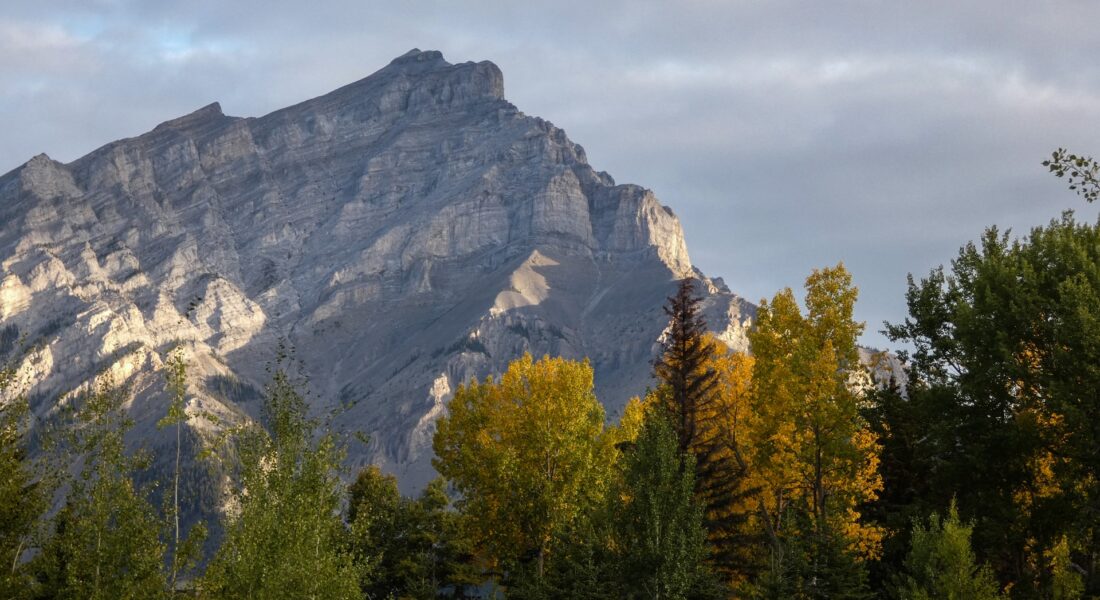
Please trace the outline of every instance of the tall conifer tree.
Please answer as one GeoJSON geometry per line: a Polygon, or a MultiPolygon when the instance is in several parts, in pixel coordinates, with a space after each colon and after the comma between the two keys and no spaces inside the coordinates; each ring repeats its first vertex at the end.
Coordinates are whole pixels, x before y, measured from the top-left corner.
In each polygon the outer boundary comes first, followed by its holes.
{"type": "Polygon", "coordinates": [[[744,494],[741,489],[745,471],[726,449],[727,436],[723,435],[718,371],[714,367],[718,348],[708,337],[706,323],[700,312],[701,297],[696,294],[694,280],[689,278],[681,281],[675,295],[669,298],[664,310],[670,319],[663,353],[654,364],[655,375],[660,383],[659,389],[655,392],[675,431],[680,451],[690,453],[695,458],[695,495],[704,508],[711,562],[715,569],[734,579],[746,567],[736,558],[737,540],[744,517],[732,509],[744,494]]]}

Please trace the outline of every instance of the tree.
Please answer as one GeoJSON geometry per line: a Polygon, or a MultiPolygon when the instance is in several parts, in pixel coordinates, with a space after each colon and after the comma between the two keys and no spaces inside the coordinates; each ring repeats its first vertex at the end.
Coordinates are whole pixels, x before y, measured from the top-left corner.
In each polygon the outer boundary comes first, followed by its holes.
{"type": "Polygon", "coordinates": [[[535,363],[529,354],[511,363],[498,382],[491,378],[459,387],[448,406],[448,414],[439,420],[433,442],[436,457],[432,464],[462,495],[458,504],[467,528],[493,570],[516,571],[526,564],[534,564],[536,580],[542,581],[555,534],[578,518],[585,510],[603,500],[614,455],[613,438],[604,430],[604,411],[593,392],[593,375],[590,365],[547,356],[535,363]]]}
{"type": "Polygon", "coordinates": [[[706,532],[703,527],[703,509],[695,499],[694,456],[680,450],[676,434],[664,415],[656,412],[647,418],[632,449],[623,458],[622,477],[610,499],[616,504],[610,512],[616,567],[615,574],[618,596],[624,598],[660,598],[672,600],[699,597],[715,590],[716,586],[705,560],[707,555],[706,532]]]}
{"type": "Polygon", "coordinates": [[[1048,167],[1050,172],[1061,178],[1069,174],[1069,189],[1074,191],[1090,203],[1095,201],[1100,195],[1100,165],[1090,156],[1081,156],[1070,153],[1062,147],[1053,152],[1050,160],[1043,161],[1042,165],[1048,167]]]}
{"type": "Polygon", "coordinates": [[[673,423],[681,452],[697,450],[706,436],[706,424],[700,416],[713,406],[718,383],[716,372],[706,364],[711,359],[713,348],[706,341],[706,324],[699,311],[701,298],[695,294],[693,280],[689,278],[681,281],[674,296],[670,297],[664,309],[670,320],[662,354],[654,364],[654,374],[664,388],[661,398],[673,423]]]}
{"type": "Polygon", "coordinates": [[[109,376],[104,375],[98,388],[82,397],[76,423],[70,427],[67,443],[62,449],[64,458],[82,457],[82,466],[77,477],[71,481],[65,504],[53,519],[53,532],[32,564],[40,583],[37,593],[41,596],[55,598],[116,599],[140,599],[166,597],[166,583],[163,571],[165,546],[160,540],[160,520],[147,498],[147,492],[134,485],[132,474],[145,466],[146,458],[142,453],[126,454],[124,434],[133,425],[121,408],[128,396],[123,389],[114,386],[109,376]]]}
{"type": "Polygon", "coordinates": [[[946,519],[941,520],[938,514],[932,513],[927,527],[918,521],[914,521],[910,551],[905,562],[907,574],[899,590],[900,597],[904,600],[996,600],[1002,598],[991,570],[986,565],[978,565],[970,542],[973,525],[961,523],[954,501],[948,509],[946,519]]]}
{"type": "MultiPolygon", "coordinates": [[[[29,416],[29,407],[25,397],[20,395],[0,404],[0,597],[8,598],[22,595],[30,586],[28,575],[22,567],[24,555],[31,545],[32,537],[36,530],[36,522],[47,507],[49,487],[42,482],[39,465],[28,456],[26,435],[29,416]]],[[[0,399],[15,388],[15,371],[0,365],[0,399]]]]}
{"type": "Polygon", "coordinates": [[[708,560],[731,580],[741,579],[752,568],[745,563],[745,556],[738,553],[741,530],[746,519],[741,507],[748,493],[743,487],[747,466],[736,458],[736,440],[723,426],[729,415],[729,404],[724,402],[719,363],[729,351],[707,333],[706,324],[700,313],[701,298],[695,294],[693,279],[684,279],[664,309],[670,319],[662,354],[654,364],[654,373],[660,385],[652,394],[653,402],[663,408],[673,426],[680,450],[693,454],[695,466],[695,492],[704,509],[709,546],[708,560]]]}
{"type": "MultiPolygon", "coordinates": [[[[821,573],[820,565],[836,560],[830,557],[838,553],[866,559],[878,556],[882,535],[880,528],[861,519],[860,508],[875,497],[882,487],[878,470],[878,443],[860,414],[862,395],[853,384],[862,372],[855,341],[863,326],[851,317],[857,293],[843,265],[813,272],[806,282],[806,315],[802,313],[790,289],[779,292],[771,301],[760,304],[756,325],[749,335],[754,357],[751,388],[752,423],[745,433],[753,481],[758,484],[756,524],[770,541],[773,565],[791,554],[784,549],[793,546],[808,554],[809,573],[821,573]]],[[[819,577],[809,585],[828,586],[828,582],[819,577]]]]}
{"type": "Polygon", "coordinates": [[[961,449],[958,444],[959,418],[955,396],[940,389],[930,390],[911,382],[904,388],[895,380],[867,393],[862,411],[871,430],[881,444],[879,471],[883,479],[883,488],[878,497],[862,511],[869,521],[877,524],[890,534],[884,539],[881,559],[870,565],[870,582],[875,589],[887,587],[903,563],[910,547],[910,533],[913,522],[948,504],[955,493],[944,474],[945,468],[961,449]]]}
{"type": "Polygon", "coordinates": [[[338,471],[344,454],[332,432],[313,437],[318,424],[307,418],[307,406],[292,380],[280,363],[267,390],[264,413],[270,430],[252,423],[240,429],[236,446],[240,457],[239,487],[234,491],[224,540],[211,562],[201,583],[204,595],[220,598],[286,597],[291,598],[359,598],[359,576],[346,531],[338,511],[344,495],[338,471]]]}
{"type": "Polygon", "coordinates": [[[207,535],[205,524],[199,522],[184,536],[181,531],[180,479],[181,475],[182,443],[183,426],[189,418],[186,409],[186,381],[187,367],[182,349],[178,348],[170,354],[165,366],[165,374],[169,397],[169,405],[167,413],[157,424],[158,428],[173,427],[175,436],[175,449],[173,477],[171,487],[171,501],[166,503],[165,514],[168,533],[170,558],[169,562],[168,583],[170,590],[177,590],[179,582],[179,577],[196,567],[201,558],[202,545],[207,535]]]}
{"type": "Polygon", "coordinates": [[[916,284],[911,277],[907,298],[910,316],[901,324],[886,327],[891,338],[912,345],[910,399],[917,406],[935,403],[935,410],[927,410],[932,447],[925,454],[935,458],[934,468],[917,467],[913,470],[930,480],[932,489],[957,493],[960,513],[974,516],[974,546],[978,555],[989,561],[1000,581],[1013,584],[1014,594],[1039,593],[1044,580],[1042,552],[1067,537],[1078,554],[1074,562],[1084,567],[1087,593],[1100,593],[1097,550],[1100,546],[1100,454],[1100,404],[1097,394],[1100,384],[1100,226],[1078,223],[1069,212],[1045,227],[1033,229],[1026,238],[1015,240],[991,227],[978,242],[962,247],[948,274],[941,267],[916,284]]]}
{"type": "Polygon", "coordinates": [[[1085,590],[1083,578],[1080,573],[1080,567],[1073,562],[1068,538],[1064,536],[1045,555],[1049,559],[1051,572],[1050,593],[1052,600],[1079,600],[1083,595],[1085,590]]]}
{"type": "Polygon", "coordinates": [[[465,598],[467,589],[478,585],[482,579],[472,560],[472,549],[466,541],[459,527],[457,514],[449,509],[450,502],[441,478],[430,483],[417,500],[402,497],[398,491],[396,479],[373,466],[361,471],[349,490],[349,519],[358,560],[369,567],[362,589],[367,598],[414,598],[433,599],[444,593],[456,598],[465,598]]]}
{"type": "Polygon", "coordinates": [[[844,536],[827,528],[814,530],[809,512],[791,507],[783,518],[789,523],[788,531],[809,533],[783,535],[769,553],[767,567],[755,581],[744,587],[747,597],[770,600],[867,600],[872,596],[867,585],[867,573],[864,563],[850,549],[850,543],[844,536]]]}

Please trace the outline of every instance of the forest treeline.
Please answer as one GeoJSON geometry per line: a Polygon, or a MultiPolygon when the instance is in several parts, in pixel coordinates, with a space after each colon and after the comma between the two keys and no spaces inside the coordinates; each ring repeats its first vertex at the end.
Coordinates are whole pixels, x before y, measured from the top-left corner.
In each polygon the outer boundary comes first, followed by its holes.
{"type": "MultiPolygon", "coordinates": [[[[169,396],[160,425],[175,435],[174,471],[156,484],[137,484],[152,457],[125,451],[127,393],[108,379],[71,402],[53,432],[35,426],[24,398],[0,406],[0,598],[447,598],[862,599],[1075,599],[1100,597],[1100,224],[1082,223],[1069,212],[1017,240],[992,227],[944,267],[908,284],[906,320],[885,326],[889,339],[904,345],[905,379],[872,379],[856,345],[864,326],[852,317],[858,293],[842,264],[812,272],[799,299],[789,288],[761,304],[749,336],[751,353],[734,352],[707,332],[692,280],[684,280],[666,306],[668,322],[650,391],[629,401],[618,424],[608,425],[587,361],[523,356],[499,376],[460,385],[437,424],[433,446],[438,477],[415,499],[401,496],[395,479],[371,466],[351,476],[343,470],[345,442],[326,422],[310,418],[302,385],[276,360],[260,422],[225,426],[216,450],[196,458],[182,436],[188,420],[186,356],[173,351],[164,363],[169,396]],[[180,472],[194,460],[217,461],[229,494],[219,523],[182,521],[180,472]]],[[[1058,151],[1047,164],[1090,201],[1097,173],[1094,161],[1058,151]]],[[[16,371],[0,371],[0,391],[19,385],[16,371]]]]}

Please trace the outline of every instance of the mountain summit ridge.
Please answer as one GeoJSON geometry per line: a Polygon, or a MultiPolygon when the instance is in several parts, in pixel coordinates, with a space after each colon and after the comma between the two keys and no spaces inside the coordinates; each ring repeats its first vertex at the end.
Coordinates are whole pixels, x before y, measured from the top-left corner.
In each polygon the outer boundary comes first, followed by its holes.
{"type": "MultiPolygon", "coordinates": [[[[665,320],[661,307],[680,277],[698,277],[709,322],[727,343],[740,348],[754,307],[693,268],[678,218],[649,191],[592,169],[582,149],[549,121],[525,115],[504,98],[503,74],[491,61],[449,64],[439,52],[412,50],[370,76],[313,99],[257,117],[227,117],[216,102],[139,135],[110,143],[66,165],[40,154],[0,179],[0,327],[16,330],[38,348],[20,360],[37,415],[57,410],[57,400],[107,371],[134,390],[135,441],[163,444],[154,426],[164,411],[161,365],[166,350],[181,344],[189,355],[189,411],[215,414],[231,420],[257,417],[266,367],[280,346],[292,345],[301,373],[309,377],[317,414],[338,410],[337,428],[370,434],[370,445],[354,444],[348,459],[355,465],[375,462],[398,474],[407,490],[421,486],[430,475],[431,432],[447,398],[463,382],[498,372],[524,351],[592,360],[598,393],[614,417],[629,396],[643,392],[665,320]]],[[[194,422],[190,433],[198,443],[212,435],[209,424],[194,422]]]]}

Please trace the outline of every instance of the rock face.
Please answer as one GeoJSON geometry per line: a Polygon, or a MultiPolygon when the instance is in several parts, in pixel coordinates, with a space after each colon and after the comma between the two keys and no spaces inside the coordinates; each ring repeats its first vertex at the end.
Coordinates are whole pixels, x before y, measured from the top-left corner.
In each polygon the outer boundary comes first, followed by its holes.
{"type": "MultiPolygon", "coordinates": [[[[37,348],[20,360],[36,413],[46,416],[68,394],[107,370],[134,390],[135,437],[159,446],[154,423],[166,410],[160,367],[167,349],[183,343],[189,358],[190,409],[239,419],[258,415],[266,368],[280,345],[288,345],[310,383],[312,407],[321,415],[341,406],[335,427],[369,434],[370,444],[352,443],[349,461],[378,463],[399,476],[405,490],[417,489],[431,474],[431,434],[446,401],[461,382],[498,372],[523,352],[591,358],[599,394],[613,419],[629,396],[644,392],[665,319],[661,306],[680,278],[694,276],[701,281],[709,323],[732,346],[744,346],[744,329],[755,308],[692,268],[678,219],[644,187],[618,184],[588,165],[583,149],[548,121],[523,114],[504,99],[502,73],[492,62],[448,64],[439,53],[412,50],[371,76],[318,98],[257,118],[226,117],[216,103],[166,123],[139,137],[113,142],[67,165],[41,155],[0,178],[0,350],[10,354],[16,337],[37,348]]],[[[197,419],[192,426],[199,439],[207,426],[197,419]]]]}

